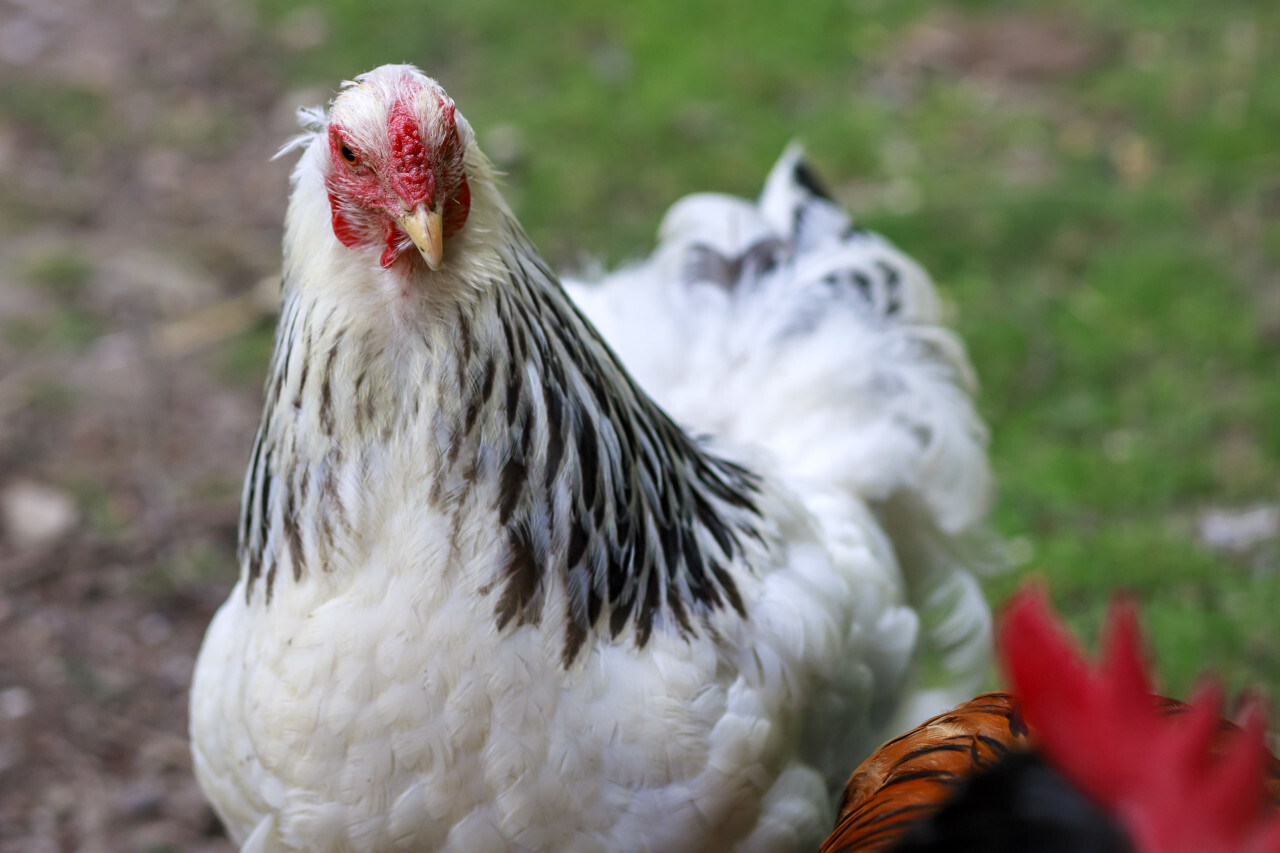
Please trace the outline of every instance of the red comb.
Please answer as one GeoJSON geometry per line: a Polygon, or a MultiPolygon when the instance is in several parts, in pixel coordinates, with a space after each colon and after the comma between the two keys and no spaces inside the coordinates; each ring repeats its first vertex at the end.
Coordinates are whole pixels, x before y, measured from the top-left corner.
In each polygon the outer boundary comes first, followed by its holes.
{"type": "Polygon", "coordinates": [[[1223,739],[1224,722],[1216,715],[1221,695],[1215,688],[1201,689],[1186,712],[1170,715],[1161,711],[1162,700],[1154,695],[1141,653],[1136,611],[1125,599],[1112,606],[1103,640],[1102,664],[1091,669],[1040,593],[1026,588],[1015,595],[1006,609],[999,633],[999,647],[1007,673],[1046,760],[1127,828],[1140,853],[1186,853],[1217,850],[1280,853],[1280,817],[1268,807],[1264,786],[1268,769],[1275,764],[1265,748],[1263,715],[1255,708],[1249,713],[1243,730],[1223,739]]]}
{"type": "Polygon", "coordinates": [[[392,162],[395,168],[389,177],[394,189],[403,200],[411,204],[424,203],[431,204],[433,200],[435,177],[425,162],[426,150],[419,130],[417,114],[411,100],[401,99],[394,103],[388,112],[388,129],[392,150],[392,162]]]}

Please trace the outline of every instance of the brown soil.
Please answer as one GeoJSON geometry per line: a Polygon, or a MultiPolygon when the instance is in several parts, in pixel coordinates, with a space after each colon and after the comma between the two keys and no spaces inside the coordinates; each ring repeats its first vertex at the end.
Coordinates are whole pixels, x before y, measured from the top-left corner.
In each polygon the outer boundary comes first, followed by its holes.
{"type": "Polygon", "coordinates": [[[248,10],[214,0],[73,0],[55,4],[29,0],[0,6],[0,510],[0,853],[59,851],[232,851],[192,778],[186,740],[187,690],[203,628],[235,579],[235,521],[240,477],[257,417],[271,319],[251,294],[277,270],[288,165],[269,159],[293,128],[292,106],[322,101],[325,93],[287,92],[269,58],[291,47],[260,27],[248,10]]]}

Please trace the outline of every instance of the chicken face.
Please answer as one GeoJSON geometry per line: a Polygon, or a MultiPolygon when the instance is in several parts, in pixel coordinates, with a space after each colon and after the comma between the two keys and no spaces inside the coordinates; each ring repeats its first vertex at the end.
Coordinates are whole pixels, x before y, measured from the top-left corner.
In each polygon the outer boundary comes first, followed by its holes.
{"type": "Polygon", "coordinates": [[[366,75],[342,91],[333,104],[327,132],[329,152],[326,180],[334,233],[345,246],[354,250],[380,250],[379,263],[388,270],[403,260],[405,270],[415,268],[418,256],[432,271],[440,268],[444,258],[444,241],[464,226],[470,209],[470,194],[463,160],[471,130],[456,112],[453,102],[434,82],[411,70],[394,69],[392,73],[366,75]]]}

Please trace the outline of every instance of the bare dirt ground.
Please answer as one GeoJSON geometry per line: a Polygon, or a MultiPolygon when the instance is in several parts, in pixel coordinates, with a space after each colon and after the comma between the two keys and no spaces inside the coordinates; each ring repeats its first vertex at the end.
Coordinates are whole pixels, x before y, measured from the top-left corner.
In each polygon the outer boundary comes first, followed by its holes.
{"type": "Polygon", "coordinates": [[[0,523],[0,851],[227,851],[233,849],[195,786],[186,744],[187,690],[200,636],[234,578],[235,517],[240,477],[257,413],[288,168],[268,158],[293,127],[293,105],[324,100],[324,93],[287,92],[266,57],[292,49],[236,5],[209,0],[0,0],[0,523]]]}

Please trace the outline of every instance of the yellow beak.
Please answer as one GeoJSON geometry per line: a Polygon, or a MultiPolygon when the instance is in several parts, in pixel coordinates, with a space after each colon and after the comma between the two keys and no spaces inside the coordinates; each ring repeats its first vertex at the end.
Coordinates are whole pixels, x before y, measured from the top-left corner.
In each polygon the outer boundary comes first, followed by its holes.
{"type": "Polygon", "coordinates": [[[442,204],[429,211],[425,205],[419,204],[416,209],[397,218],[398,224],[412,240],[430,269],[434,271],[439,269],[443,259],[443,235],[442,204]]]}

